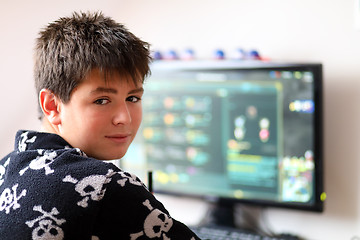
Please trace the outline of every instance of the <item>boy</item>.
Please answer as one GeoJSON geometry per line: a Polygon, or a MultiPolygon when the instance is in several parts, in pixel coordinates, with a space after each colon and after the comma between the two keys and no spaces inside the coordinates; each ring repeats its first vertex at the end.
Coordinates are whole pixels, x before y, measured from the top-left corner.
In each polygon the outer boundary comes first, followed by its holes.
{"type": "Polygon", "coordinates": [[[147,43],[140,40],[121,25],[99,13],[74,13],[71,17],[61,18],[44,29],[37,40],[34,69],[36,88],[38,93],[44,132],[20,131],[16,135],[15,150],[0,161],[0,239],[77,239],[200,239],[184,225],[169,216],[165,208],[146,188],[138,178],[103,160],[119,159],[124,156],[140,125],[142,114],[141,101],[144,79],[149,73],[149,47],[147,43]]]}

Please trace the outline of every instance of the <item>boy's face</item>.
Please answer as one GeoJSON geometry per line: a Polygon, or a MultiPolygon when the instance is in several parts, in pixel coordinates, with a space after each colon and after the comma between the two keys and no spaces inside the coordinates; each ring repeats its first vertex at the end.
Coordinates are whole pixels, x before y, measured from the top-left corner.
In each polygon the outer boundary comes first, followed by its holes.
{"type": "Polygon", "coordinates": [[[136,86],[128,76],[119,75],[116,71],[106,76],[106,83],[104,80],[104,74],[94,68],[81,84],[78,85],[73,91],[69,102],[65,104],[61,103],[60,108],[60,114],[61,122],[58,126],[60,135],[74,147],[79,148],[89,156],[102,160],[118,159],[124,156],[130,144],[133,140],[141,123],[142,115],[142,107],[141,100],[143,92],[142,84],[140,83],[136,86]]]}

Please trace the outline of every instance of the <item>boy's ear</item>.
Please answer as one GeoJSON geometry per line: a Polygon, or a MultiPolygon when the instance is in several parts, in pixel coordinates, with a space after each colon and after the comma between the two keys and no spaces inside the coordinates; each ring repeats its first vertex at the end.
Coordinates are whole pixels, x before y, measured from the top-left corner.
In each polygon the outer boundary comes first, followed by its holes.
{"type": "Polygon", "coordinates": [[[40,105],[45,116],[51,124],[55,125],[59,125],[61,123],[60,114],[60,99],[57,98],[50,90],[46,89],[42,89],[39,94],[39,99],[40,105]]]}

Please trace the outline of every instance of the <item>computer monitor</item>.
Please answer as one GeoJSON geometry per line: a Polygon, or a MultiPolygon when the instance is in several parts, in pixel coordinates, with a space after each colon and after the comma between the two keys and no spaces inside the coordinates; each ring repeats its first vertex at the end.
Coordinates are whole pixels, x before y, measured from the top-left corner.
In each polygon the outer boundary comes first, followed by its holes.
{"type": "Polygon", "coordinates": [[[137,137],[122,161],[123,168],[146,178],[146,171],[153,171],[154,191],[167,194],[196,197],[231,205],[237,203],[281,207],[321,212],[323,207],[322,120],[322,65],[315,63],[283,63],[252,61],[181,61],[156,61],[151,65],[152,76],[144,83],[145,93],[142,100],[143,108],[143,121],[137,137]]]}

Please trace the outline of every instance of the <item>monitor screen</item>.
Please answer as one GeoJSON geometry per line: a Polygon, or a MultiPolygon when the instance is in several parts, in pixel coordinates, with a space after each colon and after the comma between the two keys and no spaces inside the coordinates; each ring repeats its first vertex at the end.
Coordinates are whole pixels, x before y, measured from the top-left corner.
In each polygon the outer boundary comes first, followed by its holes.
{"type": "Polygon", "coordinates": [[[121,163],[121,167],[138,175],[142,178],[146,178],[146,171],[153,171],[153,191],[167,194],[188,196],[239,203],[257,204],[267,206],[287,207],[315,211],[322,211],[323,176],[322,157],[322,64],[290,64],[286,63],[225,61],[155,61],[151,67],[152,75],[144,84],[145,93],[142,99],[143,109],[143,121],[137,137],[121,163]]]}

